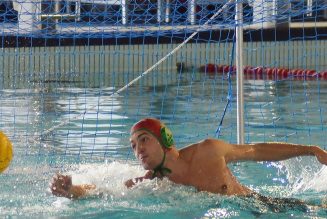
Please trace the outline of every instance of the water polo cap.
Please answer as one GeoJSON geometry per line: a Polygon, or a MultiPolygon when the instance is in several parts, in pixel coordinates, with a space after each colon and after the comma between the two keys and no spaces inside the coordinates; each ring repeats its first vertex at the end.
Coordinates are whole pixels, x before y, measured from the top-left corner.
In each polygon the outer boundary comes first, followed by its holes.
{"type": "Polygon", "coordinates": [[[145,118],[134,124],[131,129],[130,134],[132,135],[137,131],[144,130],[150,133],[157,138],[161,145],[165,147],[166,148],[171,148],[174,143],[172,132],[161,122],[159,120],[152,118],[145,118]]]}

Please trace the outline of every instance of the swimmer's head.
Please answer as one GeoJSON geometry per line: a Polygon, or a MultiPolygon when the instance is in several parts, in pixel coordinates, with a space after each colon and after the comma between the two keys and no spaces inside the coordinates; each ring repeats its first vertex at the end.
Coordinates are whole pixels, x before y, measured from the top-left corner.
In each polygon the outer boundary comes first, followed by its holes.
{"type": "Polygon", "coordinates": [[[164,123],[163,123],[157,119],[151,118],[146,118],[139,121],[133,125],[131,129],[130,134],[131,135],[138,131],[144,130],[148,132],[157,138],[161,145],[166,148],[171,148],[174,144],[173,136],[171,131],[166,127],[164,123]]]}

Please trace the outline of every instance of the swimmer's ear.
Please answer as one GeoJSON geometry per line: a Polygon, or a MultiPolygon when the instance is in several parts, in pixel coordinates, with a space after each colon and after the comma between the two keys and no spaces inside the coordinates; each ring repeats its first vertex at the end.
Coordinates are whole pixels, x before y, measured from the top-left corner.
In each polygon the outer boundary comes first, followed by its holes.
{"type": "Polygon", "coordinates": [[[171,148],[174,144],[173,134],[172,133],[170,129],[164,126],[163,126],[160,131],[163,145],[167,148],[171,148]]]}

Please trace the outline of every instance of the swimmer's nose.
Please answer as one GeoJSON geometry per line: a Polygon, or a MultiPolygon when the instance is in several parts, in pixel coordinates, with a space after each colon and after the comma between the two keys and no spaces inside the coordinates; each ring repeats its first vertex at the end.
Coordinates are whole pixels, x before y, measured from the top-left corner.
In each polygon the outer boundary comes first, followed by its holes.
{"type": "Polygon", "coordinates": [[[140,147],[138,154],[140,155],[144,154],[145,150],[143,147],[141,149],[140,147]]]}
{"type": "Polygon", "coordinates": [[[140,154],[144,153],[144,148],[143,144],[138,144],[137,146],[137,151],[136,149],[137,152],[138,157],[140,154]]]}

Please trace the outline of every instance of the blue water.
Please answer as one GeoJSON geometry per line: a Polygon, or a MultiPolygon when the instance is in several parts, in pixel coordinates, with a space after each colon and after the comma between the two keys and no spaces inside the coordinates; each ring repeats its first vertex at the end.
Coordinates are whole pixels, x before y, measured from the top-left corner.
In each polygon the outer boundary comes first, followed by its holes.
{"type": "MultiPolygon", "coordinates": [[[[299,217],[327,217],[327,210],[322,208],[309,208],[304,210],[300,207],[285,207],[277,212],[265,204],[250,198],[227,197],[197,191],[193,188],[174,184],[166,180],[160,181],[147,181],[129,190],[122,185],[125,180],[145,173],[137,163],[129,147],[128,138],[129,126],[144,116],[154,116],[160,118],[168,124],[175,135],[177,147],[181,147],[207,137],[216,137],[215,132],[222,117],[228,91],[227,81],[220,77],[185,74],[174,83],[151,86],[136,85],[119,95],[111,95],[118,87],[103,86],[94,88],[75,84],[51,83],[40,86],[31,85],[23,87],[3,87],[0,91],[0,129],[9,135],[14,144],[15,155],[12,164],[0,177],[0,217],[37,218],[60,217],[111,218],[207,218],[299,217]],[[53,196],[47,188],[51,178],[57,172],[72,174],[74,183],[95,183],[98,189],[92,197],[86,199],[74,201],[53,196]]],[[[326,136],[327,82],[315,80],[308,81],[287,79],[282,81],[245,80],[245,138],[247,142],[274,141],[285,141],[304,144],[314,144],[326,148],[326,136]]],[[[230,168],[242,183],[266,196],[281,197],[291,197],[303,200],[311,205],[319,205],[326,199],[327,191],[326,179],[327,169],[310,156],[279,162],[246,162],[231,164],[230,168]]],[[[234,99],[226,113],[219,138],[236,143],[236,104],[234,99]]]]}

